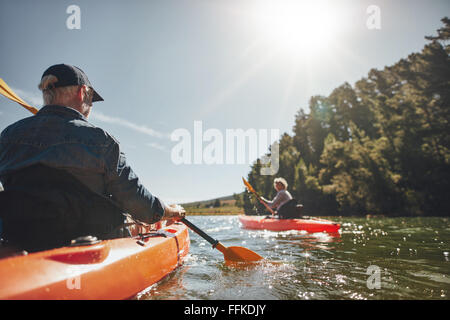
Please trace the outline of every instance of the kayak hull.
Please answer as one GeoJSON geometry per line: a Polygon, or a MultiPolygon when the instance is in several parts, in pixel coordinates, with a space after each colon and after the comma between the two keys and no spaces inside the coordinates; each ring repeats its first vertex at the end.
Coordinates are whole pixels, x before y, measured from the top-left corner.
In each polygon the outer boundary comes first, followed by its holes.
{"type": "Polygon", "coordinates": [[[279,219],[267,218],[267,219],[263,216],[248,216],[240,215],[239,219],[244,229],[262,230],[279,231],[298,230],[302,230],[310,233],[323,232],[332,233],[336,233],[340,230],[340,225],[331,221],[323,219],[314,218],[308,219],[279,219]]]}
{"type": "Polygon", "coordinates": [[[65,247],[31,254],[0,259],[0,299],[40,300],[73,299],[79,300],[92,299],[98,300],[102,299],[111,300],[132,298],[137,294],[163,278],[170,273],[182,263],[183,259],[189,252],[190,242],[189,234],[186,226],[180,223],[176,223],[142,237],[122,238],[102,241],[97,244],[87,246],[65,247]]]}

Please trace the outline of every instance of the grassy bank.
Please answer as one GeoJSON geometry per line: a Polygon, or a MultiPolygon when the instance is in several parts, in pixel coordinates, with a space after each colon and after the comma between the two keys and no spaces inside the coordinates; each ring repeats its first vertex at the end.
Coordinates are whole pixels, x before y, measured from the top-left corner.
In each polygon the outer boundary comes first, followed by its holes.
{"type": "Polygon", "coordinates": [[[205,208],[191,207],[185,207],[186,213],[188,216],[197,215],[235,215],[244,214],[243,208],[239,208],[235,206],[222,206],[220,207],[209,207],[205,208]]]}
{"type": "Polygon", "coordinates": [[[191,215],[235,215],[244,214],[244,210],[236,205],[236,200],[233,199],[233,196],[224,197],[205,201],[200,201],[196,202],[181,204],[185,209],[188,216],[191,215]]]}

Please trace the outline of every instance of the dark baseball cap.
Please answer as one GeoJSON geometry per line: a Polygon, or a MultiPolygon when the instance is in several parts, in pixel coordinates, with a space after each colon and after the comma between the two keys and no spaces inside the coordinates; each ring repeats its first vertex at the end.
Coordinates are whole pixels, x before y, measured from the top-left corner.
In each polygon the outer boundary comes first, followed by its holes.
{"type": "Polygon", "coordinates": [[[105,100],[95,91],[88,78],[86,74],[78,67],[65,64],[58,64],[50,67],[43,73],[41,79],[45,76],[49,75],[53,75],[57,78],[57,82],[53,83],[52,85],[54,88],[61,87],[77,85],[85,85],[93,89],[93,97],[92,102],[101,101],[105,100]]]}

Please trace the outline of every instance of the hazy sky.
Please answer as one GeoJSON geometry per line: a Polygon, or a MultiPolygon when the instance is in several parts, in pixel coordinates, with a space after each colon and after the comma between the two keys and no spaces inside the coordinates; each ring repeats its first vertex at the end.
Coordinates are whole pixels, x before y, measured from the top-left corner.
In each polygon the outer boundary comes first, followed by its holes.
{"type": "MultiPolygon", "coordinates": [[[[51,65],[59,63],[73,64],[84,70],[95,88],[106,101],[95,104],[89,121],[106,130],[118,139],[132,167],[149,190],[167,202],[183,202],[208,199],[244,191],[240,176],[247,176],[250,164],[173,164],[170,152],[178,142],[170,141],[170,134],[181,127],[194,134],[194,121],[202,121],[203,130],[214,128],[225,137],[226,129],[262,130],[278,129],[291,134],[295,113],[301,108],[306,110],[311,95],[329,95],[332,90],[345,82],[353,84],[368,73],[371,68],[381,68],[422,49],[426,42],[424,35],[434,35],[441,25],[440,18],[450,15],[450,0],[419,1],[409,0],[300,1],[195,0],[187,1],[24,1],[0,0],[0,30],[1,46],[0,75],[22,98],[38,107],[43,105],[37,85],[44,70],[51,65]],[[80,29],[68,29],[67,20],[71,23],[72,12],[65,12],[71,4],[80,7],[80,29]],[[368,9],[372,4],[379,8],[380,29],[368,29],[367,22],[373,23],[374,11],[368,9]]],[[[29,115],[27,110],[0,96],[0,129],[29,115]]]]}

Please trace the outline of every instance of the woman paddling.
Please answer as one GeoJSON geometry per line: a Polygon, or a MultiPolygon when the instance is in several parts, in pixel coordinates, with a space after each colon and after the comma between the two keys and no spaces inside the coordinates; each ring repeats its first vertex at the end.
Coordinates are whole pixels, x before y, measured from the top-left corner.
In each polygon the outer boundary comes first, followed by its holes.
{"type": "Polygon", "coordinates": [[[265,202],[269,207],[273,208],[278,215],[280,219],[287,218],[295,218],[297,215],[297,202],[291,195],[287,190],[288,184],[285,179],[280,177],[274,179],[274,188],[276,189],[277,193],[273,200],[270,201],[262,197],[261,196],[261,200],[265,202]]]}

